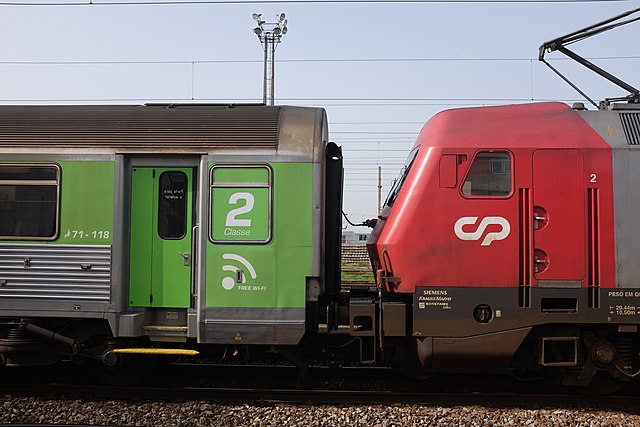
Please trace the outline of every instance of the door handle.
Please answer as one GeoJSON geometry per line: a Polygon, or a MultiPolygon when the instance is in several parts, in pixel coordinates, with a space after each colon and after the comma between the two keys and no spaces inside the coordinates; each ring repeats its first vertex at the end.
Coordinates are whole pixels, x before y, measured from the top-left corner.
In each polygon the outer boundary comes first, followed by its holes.
{"type": "Polygon", "coordinates": [[[186,252],[179,252],[180,254],[183,258],[184,266],[190,266],[191,264],[191,254],[186,252]]]}
{"type": "Polygon", "coordinates": [[[533,230],[540,230],[544,229],[547,225],[549,221],[549,217],[547,211],[543,208],[539,206],[534,206],[533,213],[533,230]]]}
{"type": "Polygon", "coordinates": [[[189,264],[191,264],[191,294],[194,299],[197,295],[197,279],[198,273],[197,268],[198,258],[198,254],[197,252],[198,248],[197,244],[199,225],[192,226],[191,245],[191,250],[194,258],[194,262],[189,264]]]}

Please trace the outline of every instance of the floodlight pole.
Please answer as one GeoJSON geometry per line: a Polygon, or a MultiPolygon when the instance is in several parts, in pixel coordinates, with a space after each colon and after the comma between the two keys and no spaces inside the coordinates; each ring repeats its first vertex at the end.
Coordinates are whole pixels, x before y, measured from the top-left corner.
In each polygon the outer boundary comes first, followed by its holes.
{"type": "Polygon", "coordinates": [[[275,52],[277,44],[276,43],[272,41],[271,44],[271,79],[270,84],[271,82],[270,97],[270,101],[269,105],[274,105],[275,89],[275,52]]]}
{"type": "Polygon", "coordinates": [[[267,93],[268,81],[267,77],[268,67],[268,51],[267,46],[263,44],[264,54],[264,60],[263,81],[263,102],[266,106],[267,104],[267,93]]]}
{"type": "Polygon", "coordinates": [[[263,103],[267,105],[274,105],[275,99],[275,51],[277,46],[281,41],[282,36],[287,33],[287,24],[288,22],[284,13],[277,15],[277,22],[271,23],[267,23],[261,19],[261,14],[253,13],[253,19],[257,21],[257,26],[253,31],[257,36],[263,48],[264,52],[263,81],[263,103]]]}

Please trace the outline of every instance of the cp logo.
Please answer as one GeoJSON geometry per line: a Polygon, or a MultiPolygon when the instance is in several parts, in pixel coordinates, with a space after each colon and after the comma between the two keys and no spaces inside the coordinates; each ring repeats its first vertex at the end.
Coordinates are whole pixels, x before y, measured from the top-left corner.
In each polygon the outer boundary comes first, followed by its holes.
{"type": "Polygon", "coordinates": [[[476,241],[480,239],[489,225],[498,225],[501,227],[501,231],[487,233],[482,241],[481,246],[487,246],[496,240],[503,240],[510,234],[510,223],[505,218],[497,216],[490,216],[482,219],[476,230],[473,232],[467,232],[463,231],[463,227],[467,225],[475,225],[479,217],[463,217],[457,220],[454,226],[454,231],[457,237],[463,240],[469,240],[476,241]]]}

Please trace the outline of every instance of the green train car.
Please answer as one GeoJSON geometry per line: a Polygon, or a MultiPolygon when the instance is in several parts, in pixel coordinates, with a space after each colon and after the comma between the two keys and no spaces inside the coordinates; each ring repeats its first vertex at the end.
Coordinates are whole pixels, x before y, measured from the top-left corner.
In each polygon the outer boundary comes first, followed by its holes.
{"type": "Polygon", "coordinates": [[[326,324],[327,300],[339,293],[340,223],[342,188],[342,159],[340,149],[328,140],[326,113],[320,108],[213,105],[150,105],[138,106],[0,106],[0,356],[4,365],[47,364],[71,356],[101,360],[106,366],[117,366],[124,353],[164,352],[174,354],[203,345],[287,347],[297,345],[307,332],[317,332],[320,324],[326,324]]]}

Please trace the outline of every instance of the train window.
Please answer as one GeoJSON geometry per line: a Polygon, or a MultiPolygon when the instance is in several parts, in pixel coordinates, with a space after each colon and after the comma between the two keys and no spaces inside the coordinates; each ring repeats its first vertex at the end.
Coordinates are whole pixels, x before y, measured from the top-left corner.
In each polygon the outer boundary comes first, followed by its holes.
{"type": "Polygon", "coordinates": [[[158,221],[158,232],[160,237],[166,240],[176,239],[177,240],[181,239],[186,235],[187,217],[187,207],[188,181],[185,173],[177,171],[169,171],[161,173],[159,184],[158,221]]]}
{"type": "Polygon", "coordinates": [[[467,196],[508,196],[511,192],[511,158],[509,154],[504,152],[480,152],[475,158],[462,187],[462,193],[467,196]]]}
{"type": "Polygon", "coordinates": [[[391,189],[389,193],[385,202],[385,205],[392,206],[396,199],[412,166],[417,155],[420,147],[415,147],[410,153],[407,158],[403,167],[400,172],[399,176],[393,181],[391,189]]]}
{"type": "Polygon", "coordinates": [[[261,165],[217,165],[212,167],[210,179],[211,194],[210,221],[210,240],[215,243],[250,243],[263,244],[271,241],[272,218],[272,193],[273,175],[270,167],[261,165]]]}
{"type": "Polygon", "coordinates": [[[0,239],[9,240],[55,240],[58,235],[58,229],[60,182],[61,172],[59,166],[42,164],[0,164],[0,239]]]}

